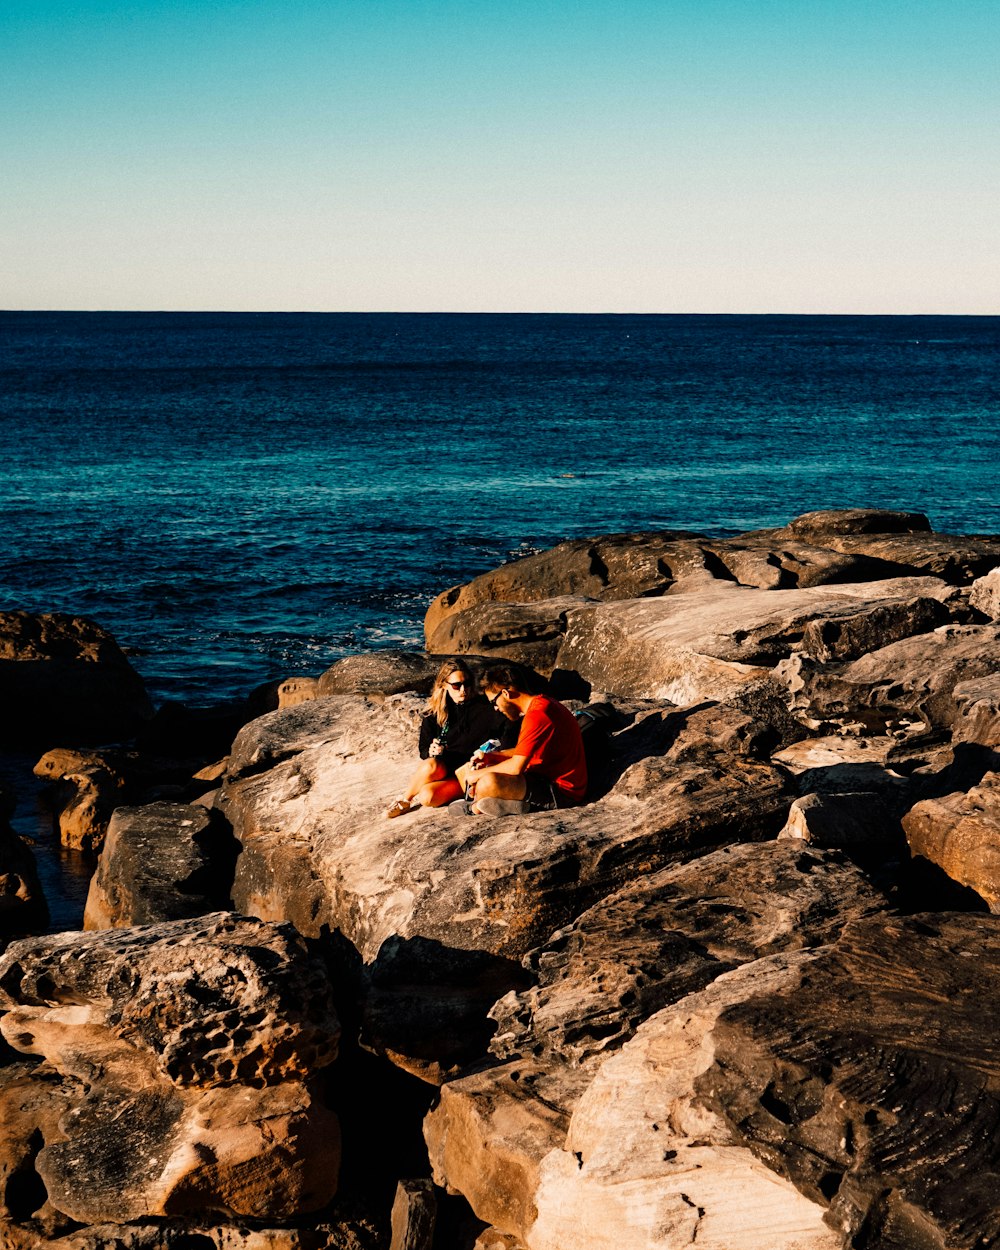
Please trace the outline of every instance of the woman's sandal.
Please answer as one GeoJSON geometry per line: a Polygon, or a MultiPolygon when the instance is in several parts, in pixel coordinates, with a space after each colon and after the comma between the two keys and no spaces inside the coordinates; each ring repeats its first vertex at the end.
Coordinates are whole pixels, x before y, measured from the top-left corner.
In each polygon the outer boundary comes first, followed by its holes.
{"type": "Polygon", "coordinates": [[[408,799],[400,798],[386,811],[386,817],[390,819],[406,814],[414,808],[408,799]]]}

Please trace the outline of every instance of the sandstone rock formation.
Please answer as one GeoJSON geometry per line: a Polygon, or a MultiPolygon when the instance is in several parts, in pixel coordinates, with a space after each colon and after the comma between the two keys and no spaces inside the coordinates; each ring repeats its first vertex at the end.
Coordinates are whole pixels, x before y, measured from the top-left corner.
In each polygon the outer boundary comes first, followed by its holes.
{"type": "Polygon", "coordinates": [[[18,1113],[0,1125],[1,1152],[19,1183],[6,1186],[0,1218],[39,1239],[73,1231],[73,1225],[126,1224],[212,1211],[238,1218],[284,1220],[325,1206],[337,1188],[338,1124],[317,1093],[316,1072],[336,1058],[338,1031],[326,976],[290,929],[219,914],[195,920],[87,935],[71,933],[13,943],[0,963],[0,1029],[8,1046],[41,1062],[0,1068],[0,1083],[18,1113]]]}
{"type": "Polygon", "coordinates": [[[136,807],[120,807],[114,812],[88,895],[84,917],[84,930],[119,928],[199,916],[228,905],[236,848],[227,830],[204,807],[169,803],[157,803],[136,807]]]}
{"type": "Polygon", "coordinates": [[[86,619],[59,614],[33,615],[23,612],[4,612],[0,614],[0,699],[8,710],[0,733],[5,741],[21,744],[45,745],[89,743],[129,736],[153,713],[142,682],[110,634],[86,619]]]}
{"type": "MultiPolygon", "coordinates": [[[[520,977],[515,961],[552,931],[631,877],[733,841],[772,838],[783,823],[788,801],[782,773],[749,754],[697,750],[683,759],[688,714],[648,709],[618,734],[622,773],[607,795],[580,809],[495,821],[457,817],[449,810],[423,810],[399,820],[385,821],[384,813],[411,767],[422,703],[412,695],[396,695],[377,702],[357,696],[333,696],[270,715],[245,728],[234,745],[222,806],[241,845],[232,895],[238,910],[266,918],[287,917],[307,936],[337,929],[354,944],[384,992],[389,963],[398,963],[398,941],[439,943],[445,983],[415,996],[412,985],[401,995],[396,1010],[379,1013],[395,1022],[394,1037],[371,1042],[430,1079],[439,1079],[439,1068],[471,1057],[467,1043],[483,1048],[480,1028],[469,1039],[453,1020],[441,1019],[441,1038],[451,1046],[425,1066],[420,1027],[407,1027],[404,1009],[419,1011],[426,1029],[427,994],[455,1007],[463,999],[457,990],[468,977],[458,965],[472,961],[483,976],[481,951],[494,958],[489,990],[495,997],[520,977]],[[404,1038],[416,1049],[407,1058],[399,1048],[404,1038]]],[[[748,727],[750,717],[734,712],[735,719],[748,727]]]]}
{"type": "Polygon", "coordinates": [[[980,784],[967,791],[918,802],[902,820],[911,851],[943,869],[949,877],[975,890],[988,904],[992,912],[1000,914],[1000,774],[991,771],[985,775],[980,784]]]}

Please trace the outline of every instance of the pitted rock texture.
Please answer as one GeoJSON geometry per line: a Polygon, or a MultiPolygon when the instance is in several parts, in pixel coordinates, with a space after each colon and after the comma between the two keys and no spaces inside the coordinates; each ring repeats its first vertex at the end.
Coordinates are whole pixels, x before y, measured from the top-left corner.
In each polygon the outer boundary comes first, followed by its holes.
{"type": "Polygon", "coordinates": [[[203,807],[172,803],[156,803],[138,807],[119,807],[112,816],[103,848],[90,884],[84,918],[85,930],[125,927],[200,916],[226,905],[230,894],[236,849],[230,834],[203,807]]]}
{"type": "Polygon", "coordinates": [[[153,712],[141,680],[109,633],[86,619],[58,614],[35,615],[17,611],[0,613],[0,700],[10,712],[0,727],[0,737],[7,741],[47,745],[100,741],[132,734],[153,712]]]}
{"type": "Polygon", "coordinates": [[[777,665],[774,673],[789,689],[792,709],[818,723],[845,720],[870,726],[875,732],[907,719],[934,729],[951,729],[962,715],[955,688],[1000,671],[1000,625],[947,625],[924,634],[892,643],[843,666],[823,667],[798,655],[777,665]]]}
{"type": "Polygon", "coordinates": [[[81,1224],[126,1223],[212,1210],[234,1217],[285,1220],[322,1208],[336,1191],[340,1139],[336,1117],[315,1094],[314,1073],[335,1058],[339,1031],[325,971],[309,958],[300,939],[290,931],[245,918],[217,915],[198,920],[86,935],[64,934],[12,944],[0,964],[0,1030],[11,1049],[41,1059],[22,1079],[18,1116],[0,1125],[5,1152],[20,1159],[28,1201],[8,1215],[22,1230],[52,1231],[61,1216],[81,1224]]]}
{"type": "Polygon", "coordinates": [[[165,1074],[178,1085],[248,1084],[262,1087],[286,1080],[304,1079],[336,1057],[338,1030],[325,971],[308,957],[301,939],[287,926],[277,928],[249,918],[219,913],[194,920],[89,934],[67,933],[12,943],[0,963],[0,1007],[8,1011],[0,1025],[9,1041],[30,1018],[32,1033],[45,1027],[46,1013],[67,1004],[104,1014],[108,1027],[134,1048],[148,1051],[165,1074]]]}

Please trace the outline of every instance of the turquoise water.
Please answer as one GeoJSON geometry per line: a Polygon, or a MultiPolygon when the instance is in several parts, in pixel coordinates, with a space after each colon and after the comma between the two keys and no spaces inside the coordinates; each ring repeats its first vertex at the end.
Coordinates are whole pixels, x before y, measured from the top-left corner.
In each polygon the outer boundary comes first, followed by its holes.
{"type": "Polygon", "coordinates": [[[1000,506],[994,480],[1000,434],[1000,318],[949,318],[455,315],[51,314],[0,314],[0,424],[8,470],[0,486],[0,515],[6,540],[0,566],[0,606],[81,613],[102,622],[129,648],[155,696],[204,702],[240,693],[271,677],[319,670],[357,648],[419,644],[425,606],[440,590],[510,558],[569,537],[630,529],[683,528],[718,534],[784,522],[804,509],[874,504],[924,510],[943,531],[1000,531],[1000,506]]]}

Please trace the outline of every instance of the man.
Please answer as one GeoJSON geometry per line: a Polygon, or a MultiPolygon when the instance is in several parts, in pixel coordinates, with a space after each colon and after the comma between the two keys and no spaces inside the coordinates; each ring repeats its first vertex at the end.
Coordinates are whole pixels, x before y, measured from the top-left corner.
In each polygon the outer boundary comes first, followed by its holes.
{"type": "Polygon", "coordinates": [[[518,740],[512,748],[477,755],[457,772],[459,780],[467,786],[473,814],[497,816],[575,806],[584,802],[587,782],[586,764],[580,727],[572,713],[558,701],[536,692],[539,684],[537,676],[521,665],[507,664],[489,668],[481,679],[481,688],[491,705],[510,720],[521,722],[518,740]]]}

